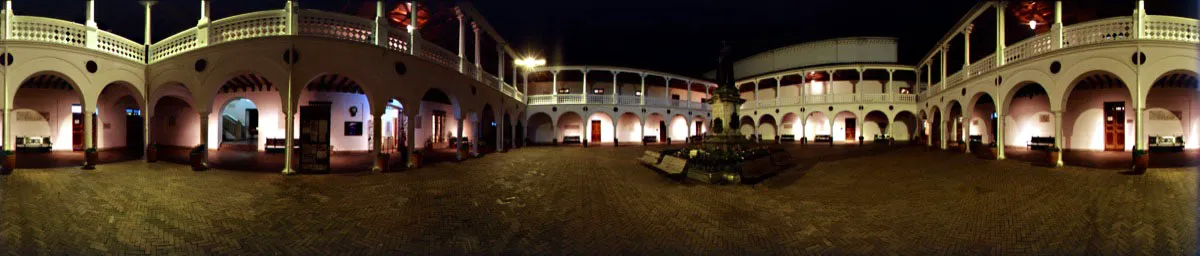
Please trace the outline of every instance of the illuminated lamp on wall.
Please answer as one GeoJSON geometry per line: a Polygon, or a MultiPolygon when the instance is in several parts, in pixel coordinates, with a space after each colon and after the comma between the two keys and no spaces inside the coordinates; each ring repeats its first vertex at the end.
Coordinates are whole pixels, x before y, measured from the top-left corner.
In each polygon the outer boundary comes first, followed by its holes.
{"type": "Polygon", "coordinates": [[[71,113],[82,113],[82,108],[80,104],[72,104],[71,107],[71,113]]]}
{"type": "Polygon", "coordinates": [[[634,94],[637,96],[642,96],[642,92],[640,91],[636,91],[634,94]]]}
{"type": "Polygon", "coordinates": [[[593,94],[602,94],[606,91],[605,90],[600,88],[595,88],[597,89],[593,89],[593,94]]]}
{"type": "Polygon", "coordinates": [[[570,89],[568,88],[561,88],[563,89],[559,89],[558,92],[560,94],[568,94],[570,93],[570,89]]]}

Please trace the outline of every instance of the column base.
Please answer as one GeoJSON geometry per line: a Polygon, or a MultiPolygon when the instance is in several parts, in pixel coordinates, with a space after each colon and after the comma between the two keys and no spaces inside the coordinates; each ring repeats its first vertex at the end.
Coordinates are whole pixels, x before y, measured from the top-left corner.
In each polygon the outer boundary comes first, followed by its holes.
{"type": "Polygon", "coordinates": [[[297,174],[297,172],[289,167],[284,169],[281,172],[281,174],[286,175],[293,175],[297,174]]]}

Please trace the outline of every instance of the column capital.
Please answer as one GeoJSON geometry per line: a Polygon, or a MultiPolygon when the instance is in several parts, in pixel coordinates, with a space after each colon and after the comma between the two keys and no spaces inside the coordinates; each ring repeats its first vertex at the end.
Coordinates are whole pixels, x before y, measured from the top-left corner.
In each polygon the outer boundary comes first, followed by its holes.
{"type": "Polygon", "coordinates": [[[452,8],[454,9],[453,10],[455,14],[455,16],[461,21],[459,22],[464,21],[465,17],[465,15],[462,11],[460,7],[456,6],[452,8]]]}
{"type": "Polygon", "coordinates": [[[966,35],[968,35],[972,33],[974,28],[974,24],[967,24],[967,26],[963,29],[962,33],[966,35]]]}
{"type": "MultiPolygon", "coordinates": [[[[480,29],[477,23],[473,21],[471,22],[471,26],[473,30],[476,34],[479,34],[480,30],[480,29]]],[[[478,40],[478,39],[479,38],[475,39],[478,40]]]]}
{"type": "Polygon", "coordinates": [[[138,2],[144,6],[149,7],[155,5],[159,1],[155,0],[141,0],[138,2]]]}

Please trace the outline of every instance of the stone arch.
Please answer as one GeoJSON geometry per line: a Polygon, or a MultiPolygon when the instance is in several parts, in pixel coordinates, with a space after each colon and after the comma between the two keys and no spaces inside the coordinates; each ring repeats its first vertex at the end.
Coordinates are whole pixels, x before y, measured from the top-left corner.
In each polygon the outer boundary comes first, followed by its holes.
{"type": "MultiPolygon", "coordinates": [[[[52,150],[82,150],[85,143],[81,142],[77,146],[72,136],[74,108],[73,104],[79,104],[78,111],[86,115],[97,107],[93,103],[89,103],[77,82],[57,71],[48,70],[30,74],[22,79],[17,85],[7,87],[13,92],[9,95],[12,109],[27,109],[37,112],[47,123],[50,127],[49,134],[52,150]],[[65,141],[72,143],[61,143],[65,141]]],[[[15,141],[17,137],[30,136],[40,136],[44,131],[29,130],[33,126],[15,125],[5,139],[6,145],[11,145],[15,150],[15,141]]],[[[16,124],[21,124],[18,116],[12,120],[16,124]]],[[[25,115],[33,119],[34,115],[25,115]]],[[[91,128],[96,129],[95,124],[91,128]]]]}
{"type": "Polygon", "coordinates": [[[889,125],[891,133],[889,134],[897,141],[908,141],[914,138],[914,135],[916,135],[919,124],[918,116],[907,110],[902,110],[895,115],[889,125]]]}
{"type": "Polygon", "coordinates": [[[1146,136],[1183,136],[1185,148],[1192,149],[1200,148],[1200,84],[1200,75],[1195,71],[1183,69],[1179,69],[1159,75],[1152,83],[1144,99],[1146,102],[1145,106],[1147,112],[1143,115],[1145,122],[1146,136]],[[1149,112],[1154,111],[1158,113],[1149,112]]]}
{"type": "Polygon", "coordinates": [[[588,114],[584,129],[587,133],[585,134],[586,138],[589,142],[612,142],[616,134],[613,128],[616,121],[610,113],[603,111],[596,111],[588,114]],[[592,123],[599,120],[599,141],[594,140],[592,135],[593,129],[592,123]]]}
{"type": "Polygon", "coordinates": [[[1143,65],[1140,70],[1141,76],[1142,91],[1138,92],[1141,97],[1145,99],[1153,87],[1144,85],[1153,85],[1161,78],[1167,75],[1182,73],[1194,75],[1200,73],[1200,58],[1195,56],[1181,55],[1175,55],[1157,59],[1148,59],[1148,62],[1143,65]]]}
{"type": "Polygon", "coordinates": [[[863,120],[855,112],[848,110],[841,110],[831,117],[831,134],[834,141],[839,141],[852,142],[857,141],[857,137],[862,136],[862,132],[858,128],[863,120]],[[853,129],[853,136],[847,131],[853,129]],[[853,118],[854,123],[847,122],[853,118]]]}
{"type": "Polygon", "coordinates": [[[1132,92],[1127,83],[1115,74],[1102,70],[1095,70],[1088,72],[1082,73],[1077,77],[1073,78],[1062,95],[1061,129],[1062,135],[1060,146],[1066,149],[1103,150],[1121,151],[1131,149],[1136,142],[1135,130],[1133,125],[1125,125],[1124,120],[1133,118],[1136,113],[1131,93],[1136,92],[1136,87],[1132,92]],[[1105,134],[1107,129],[1106,124],[1111,124],[1105,120],[1111,113],[1115,119],[1123,119],[1113,121],[1115,132],[1110,136],[1105,134]],[[1111,112],[1105,106],[1111,104],[1118,105],[1111,112]]]}
{"type": "Polygon", "coordinates": [[[813,111],[804,116],[804,121],[806,124],[804,127],[804,137],[811,139],[818,135],[832,135],[832,125],[830,116],[823,111],[813,111]]]}
{"type": "Polygon", "coordinates": [[[872,110],[866,113],[862,119],[862,129],[861,133],[865,140],[870,140],[874,141],[877,137],[881,138],[888,134],[886,132],[891,124],[889,116],[883,110],[872,110]]]}
{"type": "Polygon", "coordinates": [[[141,156],[143,147],[146,143],[144,135],[146,130],[143,113],[147,107],[143,96],[135,85],[122,81],[118,81],[109,84],[102,88],[97,96],[97,123],[108,128],[98,128],[96,149],[125,148],[127,152],[135,156],[141,156]],[[138,129],[127,129],[131,127],[138,127],[138,129]]]}
{"type": "MultiPolygon", "coordinates": [[[[98,89],[90,86],[84,86],[81,84],[91,84],[89,78],[81,68],[75,65],[70,61],[55,57],[47,56],[27,60],[22,64],[15,65],[6,70],[6,76],[12,78],[20,78],[23,83],[34,76],[51,75],[63,78],[79,96],[81,99],[81,104],[86,107],[90,106],[94,106],[94,95],[98,95],[98,89]]],[[[17,92],[21,86],[9,86],[4,102],[13,102],[17,92]]]]}
{"type": "Polygon", "coordinates": [[[772,141],[776,140],[779,135],[777,123],[775,119],[772,115],[767,114],[760,117],[757,127],[758,133],[764,141],[772,141]]]}
{"type": "Polygon", "coordinates": [[[1026,146],[1032,137],[1050,137],[1055,136],[1054,127],[1054,118],[1052,112],[1054,101],[1052,101],[1046,87],[1036,82],[1026,82],[1009,91],[1006,95],[1002,120],[997,120],[1004,123],[1004,145],[1022,147],[1026,146]]]}
{"type": "MultiPolygon", "coordinates": [[[[1043,90],[1047,92],[1047,97],[1049,97],[1050,90],[1049,86],[1053,86],[1056,82],[1049,75],[1041,71],[1031,70],[1024,70],[1018,71],[1010,77],[1002,77],[1004,83],[1001,87],[1002,93],[997,93],[1000,95],[1004,95],[1004,101],[1002,105],[1004,108],[1008,108],[1011,104],[1014,94],[1024,87],[1034,83],[1044,89],[1043,90]]],[[[1050,104],[1057,104],[1058,102],[1050,99],[1050,104]]],[[[1056,109],[1057,105],[1050,105],[1051,109],[1056,109]]]]}
{"type": "Polygon", "coordinates": [[[752,117],[748,116],[742,116],[739,121],[739,132],[744,136],[750,137],[757,134],[757,125],[752,117]]]}
{"type": "Polygon", "coordinates": [[[796,113],[792,112],[786,112],[780,119],[780,135],[794,135],[798,141],[803,134],[803,130],[800,130],[799,117],[796,113]]]}
{"type": "Polygon", "coordinates": [[[642,130],[643,126],[641,119],[638,115],[632,112],[625,112],[618,116],[616,123],[615,138],[622,142],[636,142],[641,141],[643,134],[642,130]]]}
{"type": "MultiPolygon", "coordinates": [[[[1093,57],[1081,60],[1074,65],[1058,74],[1055,81],[1070,82],[1066,84],[1056,84],[1047,89],[1050,94],[1051,104],[1051,109],[1059,111],[1063,110],[1066,103],[1068,94],[1072,92],[1080,80],[1091,74],[1102,72],[1110,74],[1127,85],[1131,83],[1127,81],[1136,81],[1137,75],[1133,69],[1132,64],[1127,57],[1124,61],[1105,56],[1103,57],[1093,57]]],[[[1139,95],[1139,92],[1132,86],[1127,86],[1127,95],[1139,95]]]]}
{"type": "Polygon", "coordinates": [[[584,136],[583,116],[575,112],[569,111],[565,111],[556,118],[556,130],[558,131],[556,137],[561,142],[565,136],[578,136],[582,140],[584,136]]]}
{"type": "Polygon", "coordinates": [[[687,116],[682,114],[673,114],[668,122],[670,139],[673,141],[682,141],[687,139],[690,133],[689,130],[689,120],[687,116]]]}
{"type": "MultiPolygon", "coordinates": [[[[331,108],[330,143],[334,152],[343,151],[367,151],[373,149],[369,139],[374,134],[366,131],[368,121],[372,119],[371,114],[381,101],[375,101],[369,91],[355,78],[336,73],[322,73],[308,80],[303,87],[293,88],[295,96],[296,121],[300,120],[300,109],[314,102],[328,102],[331,108]],[[362,135],[350,135],[355,131],[347,131],[347,128],[355,128],[362,135]],[[357,122],[359,126],[355,127],[343,125],[350,122],[357,122]]],[[[296,131],[300,131],[300,127],[296,125],[296,131]]]]}
{"type": "Polygon", "coordinates": [[[656,140],[660,142],[664,142],[668,135],[667,122],[665,115],[657,112],[652,112],[646,116],[646,121],[643,125],[645,129],[645,134],[642,136],[654,136],[656,140]]]}
{"type": "Polygon", "coordinates": [[[537,112],[530,115],[526,123],[528,126],[527,137],[532,143],[545,144],[552,143],[555,138],[555,120],[557,119],[544,112],[537,112]]]}

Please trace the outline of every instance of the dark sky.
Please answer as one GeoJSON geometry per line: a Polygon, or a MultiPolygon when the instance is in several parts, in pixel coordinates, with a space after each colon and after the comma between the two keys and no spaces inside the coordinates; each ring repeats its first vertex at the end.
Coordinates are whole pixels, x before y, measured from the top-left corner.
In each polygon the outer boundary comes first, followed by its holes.
{"type": "MultiPolygon", "coordinates": [[[[737,58],[776,48],[809,41],[852,36],[899,37],[901,64],[915,64],[977,1],[967,0],[745,0],[737,1],[697,0],[487,0],[474,2],[477,8],[506,40],[511,41],[517,50],[544,55],[552,65],[610,65],[649,69],[697,77],[714,68],[720,40],[729,40],[737,58]]],[[[97,21],[103,27],[138,42],[142,41],[143,9],[135,0],[97,0],[97,21]]],[[[199,0],[164,0],[154,7],[154,37],[156,41],[195,25],[199,15],[199,0]]],[[[14,0],[17,15],[35,15],[84,22],[84,0],[14,0]]],[[[1078,0],[1066,2],[1066,17],[1085,12],[1101,17],[1132,14],[1135,0],[1078,0]]],[[[285,0],[213,0],[213,19],[254,11],[283,8],[285,0]]],[[[1196,17],[1197,5],[1195,0],[1147,0],[1147,9],[1150,14],[1196,17]]],[[[356,13],[364,0],[301,0],[301,7],[350,13],[356,13]]],[[[994,36],[994,16],[987,14],[973,36],[972,43],[980,56],[990,54],[993,44],[986,43],[994,36]]],[[[1009,41],[1019,40],[1022,31],[1009,27],[1009,41]]],[[[442,42],[442,45],[452,45],[456,42],[442,42]]]]}

